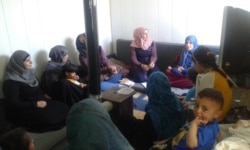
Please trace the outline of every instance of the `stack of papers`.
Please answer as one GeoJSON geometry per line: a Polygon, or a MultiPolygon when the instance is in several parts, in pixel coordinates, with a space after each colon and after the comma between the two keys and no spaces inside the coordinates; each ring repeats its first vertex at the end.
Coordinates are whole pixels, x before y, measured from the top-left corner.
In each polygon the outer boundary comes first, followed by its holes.
{"type": "Polygon", "coordinates": [[[128,87],[124,87],[120,89],[116,92],[119,94],[126,94],[124,95],[130,94],[135,90],[133,89],[128,87]]]}

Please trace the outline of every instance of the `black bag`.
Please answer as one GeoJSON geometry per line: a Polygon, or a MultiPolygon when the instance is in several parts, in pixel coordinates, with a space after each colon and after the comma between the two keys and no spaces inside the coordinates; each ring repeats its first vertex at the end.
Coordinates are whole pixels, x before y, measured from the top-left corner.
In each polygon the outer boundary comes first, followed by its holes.
{"type": "Polygon", "coordinates": [[[249,120],[250,118],[250,112],[247,108],[247,106],[240,106],[232,108],[231,108],[229,112],[223,122],[226,123],[235,123],[239,120],[249,120]]]}

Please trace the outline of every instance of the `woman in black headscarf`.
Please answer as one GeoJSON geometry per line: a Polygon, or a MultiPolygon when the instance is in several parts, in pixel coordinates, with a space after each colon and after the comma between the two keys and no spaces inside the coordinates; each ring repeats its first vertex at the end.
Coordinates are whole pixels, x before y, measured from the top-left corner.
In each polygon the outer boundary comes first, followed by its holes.
{"type": "Polygon", "coordinates": [[[32,62],[29,54],[25,51],[21,50],[16,50],[11,57],[7,67],[7,74],[5,80],[3,84],[3,91],[5,98],[4,104],[5,107],[7,120],[17,126],[25,127],[28,131],[37,132],[42,132],[59,129],[65,125],[65,121],[68,110],[68,107],[64,104],[58,101],[54,100],[47,100],[44,96],[42,91],[39,86],[39,83],[35,75],[34,69],[32,67],[32,62]]]}

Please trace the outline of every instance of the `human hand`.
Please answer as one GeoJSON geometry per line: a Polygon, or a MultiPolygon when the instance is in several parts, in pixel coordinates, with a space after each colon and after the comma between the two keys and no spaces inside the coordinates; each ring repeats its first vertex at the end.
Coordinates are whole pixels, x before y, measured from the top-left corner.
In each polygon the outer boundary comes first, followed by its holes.
{"type": "Polygon", "coordinates": [[[45,98],[50,100],[51,99],[52,99],[48,94],[44,94],[44,96],[45,98]]]}
{"type": "Polygon", "coordinates": [[[47,102],[43,100],[39,100],[38,102],[37,100],[37,107],[39,108],[43,108],[47,106],[47,102]]]}
{"type": "Polygon", "coordinates": [[[193,123],[197,125],[197,126],[200,125],[204,125],[208,123],[208,119],[201,114],[201,115],[196,116],[196,118],[191,122],[193,123]]]}
{"type": "Polygon", "coordinates": [[[186,109],[188,109],[189,105],[187,101],[184,99],[181,101],[183,107],[186,109]]]}
{"type": "Polygon", "coordinates": [[[154,63],[150,63],[149,66],[150,69],[154,68],[155,64],[154,63]]]}
{"type": "Polygon", "coordinates": [[[86,87],[87,85],[88,84],[80,83],[79,87],[80,86],[82,88],[86,87]]]}
{"type": "Polygon", "coordinates": [[[112,65],[108,67],[108,71],[109,71],[111,75],[117,74],[118,72],[117,66],[113,65],[112,65]]]}
{"type": "Polygon", "coordinates": [[[149,70],[149,66],[144,64],[141,64],[141,66],[142,70],[147,72],[149,70]]]}
{"type": "Polygon", "coordinates": [[[185,69],[181,66],[180,66],[176,68],[179,70],[177,71],[181,72],[185,69]]]}

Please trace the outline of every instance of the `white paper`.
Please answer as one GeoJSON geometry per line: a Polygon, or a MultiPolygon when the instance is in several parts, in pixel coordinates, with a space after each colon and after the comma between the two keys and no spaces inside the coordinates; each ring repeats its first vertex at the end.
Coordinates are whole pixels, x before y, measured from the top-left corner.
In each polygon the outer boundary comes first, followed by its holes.
{"type": "Polygon", "coordinates": [[[171,87],[171,91],[177,95],[181,95],[185,94],[190,90],[188,89],[183,89],[179,88],[171,87]]]}

